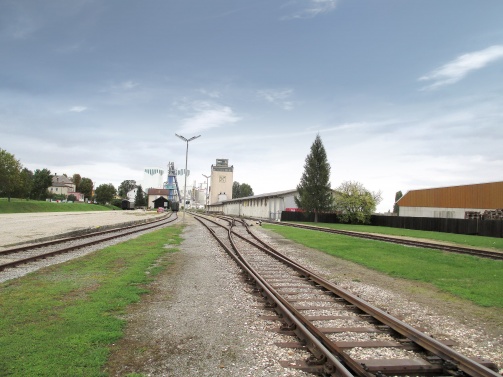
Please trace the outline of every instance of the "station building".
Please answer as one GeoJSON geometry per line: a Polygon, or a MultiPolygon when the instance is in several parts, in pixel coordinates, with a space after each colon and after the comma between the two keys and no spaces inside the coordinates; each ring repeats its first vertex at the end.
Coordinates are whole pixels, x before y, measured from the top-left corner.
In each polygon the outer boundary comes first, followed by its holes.
{"type": "Polygon", "coordinates": [[[412,217],[447,218],[461,219],[470,218],[477,214],[482,214],[488,211],[494,211],[499,209],[503,209],[503,182],[494,182],[490,183],[486,183],[456,186],[413,190],[409,191],[401,198],[397,202],[399,209],[399,216],[412,217]]]}

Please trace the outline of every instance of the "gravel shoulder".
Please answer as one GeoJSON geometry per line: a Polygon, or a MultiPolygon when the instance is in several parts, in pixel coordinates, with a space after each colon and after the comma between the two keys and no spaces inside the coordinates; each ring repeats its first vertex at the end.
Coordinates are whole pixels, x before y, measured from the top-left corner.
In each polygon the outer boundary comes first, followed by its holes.
{"type": "Polygon", "coordinates": [[[15,213],[17,214],[0,214],[0,250],[26,243],[45,240],[56,237],[61,237],[75,232],[96,231],[115,225],[142,221],[164,215],[154,212],[150,212],[139,210],[133,211],[73,212],[15,213]]]}
{"type": "MultiPolygon", "coordinates": [[[[307,357],[302,352],[277,347],[273,343],[293,340],[271,332],[280,322],[265,320],[259,316],[271,314],[261,308],[262,301],[255,296],[234,263],[209,236],[203,228],[188,216],[180,251],[167,256],[173,263],[156,281],[142,301],[131,308],[126,317],[127,323],[125,337],[115,345],[106,371],[112,376],[123,376],[129,373],[142,373],[147,376],[306,376],[302,371],[281,368],[279,360],[293,361],[307,357]]],[[[394,279],[362,267],[295,244],[274,233],[259,227],[253,227],[270,243],[309,268],[414,326],[439,339],[451,339],[459,344],[454,347],[468,356],[484,357],[499,364],[499,368],[503,368],[503,311],[477,307],[440,292],[427,284],[394,279]]]]}

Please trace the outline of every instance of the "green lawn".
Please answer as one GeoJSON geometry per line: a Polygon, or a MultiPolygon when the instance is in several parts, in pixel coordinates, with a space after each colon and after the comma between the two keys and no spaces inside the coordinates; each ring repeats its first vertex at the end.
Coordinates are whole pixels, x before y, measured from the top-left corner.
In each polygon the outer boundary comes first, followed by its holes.
{"type": "Polygon", "coordinates": [[[13,213],[24,213],[47,212],[66,212],[89,211],[99,211],[120,210],[119,208],[112,206],[107,206],[83,203],[61,203],[41,201],[17,199],[13,199],[9,202],[6,198],[0,198],[0,214],[13,213]]]}
{"type": "Polygon", "coordinates": [[[481,306],[503,308],[503,262],[428,249],[408,247],[394,244],[320,232],[277,225],[263,224],[265,228],[270,229],[298,243],[359,264],[391,276],[424,282],[432,284],[440,289],[481,306]]]}
{"type": "Polygon", "coordinates": [[[125,320],[120,318],[128,305],[138,301],[143,293],[147,292],[149,283],[161,271],[169,265],[169,254],[175,251],[180,242],[181,226],[174,225],[139,237],[133,240],[98,251],[76,260],[47,268],[18,279],[0,283],[0,376],[73,376],[97,377],[106,375],[102,372],[107,360],[111,344],[123,335],[125,320]],[[171,244],[174,248],[166,248],[165,244],[171,244]]]}

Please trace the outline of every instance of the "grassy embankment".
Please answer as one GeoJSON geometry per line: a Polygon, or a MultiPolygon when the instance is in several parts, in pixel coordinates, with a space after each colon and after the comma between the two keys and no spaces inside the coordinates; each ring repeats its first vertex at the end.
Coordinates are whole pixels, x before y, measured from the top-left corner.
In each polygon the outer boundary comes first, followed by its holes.
{"type": "MultiPolygon", "coordinates": [[[[428,249],[407,247],[394,244],[326,233],[317,231],[300,229],[276,225],[264,224],[263,226],[276,232],[298,243],[359,264],[394,277],[424,282],[431,284],[446,292],[463,299],[469,300],[478,305],[488,307],[503,308],[503,262],[428,249]]],[[[345,230],[362,231],[371,231],[375,233],[399,231],[400,235],[417,238],[430,237],[438,240],[470,245],[475,244],[482,246],[503,249],[501,240],[487,237],[478,237],[477,241],[467,240],[470,236],[431,232],[425,232],[379,227],[343,226],[345,230]]],[[[319,226],[338,226],[342,224],[319,224],[319,226]]]]}
{"type": "Polygon", "coordinates": [[[140,300],[142,294],[148,291],[148,283],[170,264],[170,255],[179,244],[182,227],[175,225],[96,252],[79,259],[47,268],[27,276],[0,284],[0,376],[105,376],[103,369],[108,357],[111,344],[123,335],[125,320],[118,318],[124,313],[127,306],[140,300]],[[173,248],[166,248],[167,243],[173,248]]]}
{"type": "Polygon", "coordinates": [[[41,201],[17,199],[13,199],[9,202],[6,198],[0,198],[0,214],[15,213],[25,213],[48,212],[66,212],[89,211],[99,211],[120,210],[119,208],[112,206],[108,206],[74,202],[76,203],[61,203],[41,201]]]}

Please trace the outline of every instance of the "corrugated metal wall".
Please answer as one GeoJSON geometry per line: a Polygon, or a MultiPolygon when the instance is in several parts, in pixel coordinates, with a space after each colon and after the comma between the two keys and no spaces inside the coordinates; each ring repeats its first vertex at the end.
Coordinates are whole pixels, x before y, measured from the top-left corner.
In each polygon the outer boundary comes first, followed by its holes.
{"type": "Polygon", "coordinates": [[[397,205],[407,207],[427,207],[450,208],[473,208],[492,209],[503,208],[503,182],[494,182],[490,183],[469,185],[427,189],[408,191],[399,201],[397,205]]]}

